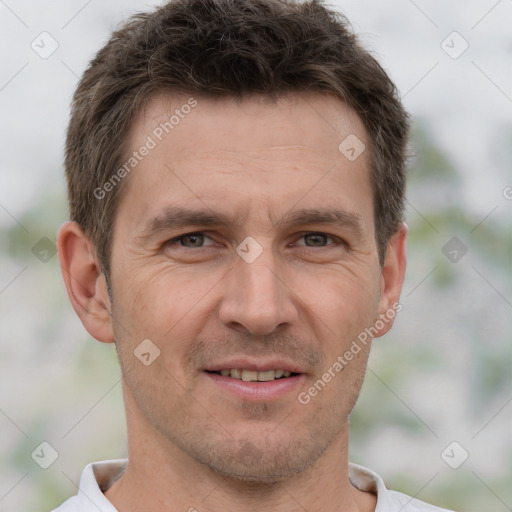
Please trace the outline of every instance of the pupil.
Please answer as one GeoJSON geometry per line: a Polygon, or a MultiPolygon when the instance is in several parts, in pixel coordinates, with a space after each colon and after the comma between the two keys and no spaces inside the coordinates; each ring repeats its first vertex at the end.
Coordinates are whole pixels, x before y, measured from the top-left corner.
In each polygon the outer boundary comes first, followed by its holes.
{"type": "Polygon", "coordinates": [[[306,242],[308,239],[313,242],[313,246],[323,245],[323,242],[325,242],[326,235],[320,234],[309,234],[311,235],[306,235],[306,242]]]}
{"type": "Polygon", "coordinates": [[[187,244],[195,247],[197,247],[201,246],[202,242],[202,235],[198,234],[199,235],[187,235],[184,239],[184,241],[190,241],[190,244],[187,244]]]}

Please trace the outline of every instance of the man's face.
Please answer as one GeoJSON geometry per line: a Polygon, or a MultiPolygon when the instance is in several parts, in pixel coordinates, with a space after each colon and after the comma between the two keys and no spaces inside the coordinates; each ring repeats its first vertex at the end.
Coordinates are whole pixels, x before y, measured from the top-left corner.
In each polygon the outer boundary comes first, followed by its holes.
{"type": "MultiPolygon", "coordinates": [[[[125,382],[127,409],[132,422],[151,430],[168,445],[224,474],[253,481],[278,481],[312,465],[341,432],[359,393],[370,347],[366,344],[306,405],[298,399],[345,353],[362,330],[372,326],[384,310],[380,296],[382,281],[375,239],[368,150],[352,162],[337,148],[348,135],[355,134],[368,148],[369,144],[362,122],[346,105],[331,96],[299,95],[273,103],[255,97],[242,102],[196,98],[198,104],[167,133],[157,130],[188,98],[154,98],[137,117],[128,140],[132,153],[152,139],[157,143],[129,175],[116,216],[111,263],[112,311],[113,325],[125,382]],[[148,366],[133,354],[140,343],[148,338],[161,352],[148,366]],[[246,380],[275,378],[274,370],[293,372],[265,383],[246,380]]],[[[152,360],[156,353],[146,341],[144,359],[152,360]]]]}

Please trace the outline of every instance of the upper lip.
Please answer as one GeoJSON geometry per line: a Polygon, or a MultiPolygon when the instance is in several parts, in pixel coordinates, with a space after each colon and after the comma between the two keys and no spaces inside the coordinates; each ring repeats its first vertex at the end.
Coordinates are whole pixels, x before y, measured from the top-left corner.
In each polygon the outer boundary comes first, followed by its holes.
{"type": "Polygon", "coordinates": [[[225,369],[243,369],[261,372],[275,370],[282,370],[289,371],[292,373],[304,373],[304,370],[297,365],[284,359],[254,360],[243,358],[236,358],[214,363],[203,369],[206,371],[219,371],[225,369]]]}

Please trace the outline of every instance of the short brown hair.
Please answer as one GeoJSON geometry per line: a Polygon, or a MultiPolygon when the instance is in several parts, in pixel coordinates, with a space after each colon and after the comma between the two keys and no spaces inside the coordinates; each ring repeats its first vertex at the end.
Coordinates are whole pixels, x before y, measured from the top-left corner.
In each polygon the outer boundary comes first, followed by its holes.
{"type": "Polygon", "coordinates": [[[297,2],[282,0],[171,0],[153,12],[135,15],[118,31],[98,53],[85,72],[75,93],[67,136],[65,162],[71,218],[77,222],[94,244],[105,275],[109,276],[113,222],[122,189],[122,183],[99,199],[97,191],[118,171],[127,154],[127,134],[134,117],[143,103],[158,93],[183,93],[207,97],[232,96],[240,98],[255,94],[276,97],[283,94],[306,92],[332,93],[355,110],[363,121],[370,138],[370,170],[373,187],[376,239],[381,265],[387,244],[402,219],[405,199],[405,167],[408,126],[408,116],[400,102],[395,86],[380,65],[359,43],[344,16],[323,6],[320,0],[297,2]]]}

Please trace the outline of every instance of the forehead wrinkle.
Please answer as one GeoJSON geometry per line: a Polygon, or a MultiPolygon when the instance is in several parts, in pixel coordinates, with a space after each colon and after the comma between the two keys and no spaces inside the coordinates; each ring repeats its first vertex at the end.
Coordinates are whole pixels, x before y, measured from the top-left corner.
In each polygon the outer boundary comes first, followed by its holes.
{"type": "Polygon", "coordinates": [[[261,148],[255,148],[235,150],[227,150],[219,149],[210,151],[203,155],[196,155],[200,159],[207,159],[212,157],[220,159],[234,157],[249,156],[254,160],[269,160],[276,161],[283,160],[293,165],[304,162],[306,160],[311,163],[320,164],[323,166],[332,165],[335,160],[336,153],[330,156],[320,153],[310,146],[293,145],[295,146],[273,146],[261,148]]]}
{"type": "Polygon", "coordinates": [[[275,151],[281,151],[314,150],[314,147],[306,145],[296,144],[298,145],[276,145],[260,147],[256,147],[244,150],[245,149],[238,150],[218,149],[211,152],[212,154],[221,153],[229,154],[248,153],[256,152],[275,151]]]}

